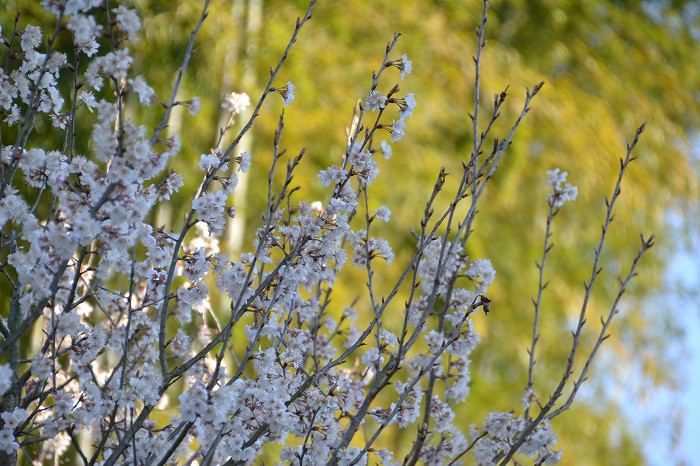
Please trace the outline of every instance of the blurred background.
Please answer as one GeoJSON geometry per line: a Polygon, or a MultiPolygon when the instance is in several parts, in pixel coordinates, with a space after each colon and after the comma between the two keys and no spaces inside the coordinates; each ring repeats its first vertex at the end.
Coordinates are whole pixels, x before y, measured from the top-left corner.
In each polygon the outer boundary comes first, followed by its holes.
{"type": "MultiPolygon", "coordinates": [[[[464,427],[481,422],[488,411],[519,410],[525,384],[532,315],[530,300],[537,287],[535,260],[540,256],[546,216],[546,170],[558,167],[569,172],[569,181],[579,187],[579,198],[556,217],[553,250],[547,271],[551,283],[545,296],[535,389],[544,397],[560,378],[579,306],[604,212],[603,196],[610,194],[625,145],[641,122],[648,124],[625,185],[603,262],[604,272],[593,298],[587,348],[598,329],[598,316],[610,308],[618,274],[625,272],[635,253],[640,233],[656,235],[657,245],[625,299],[624,308],[574,408],[555,422],[565,465],[699,465],[697,445],[700,438],[700,245],[698,223],[700,124],[700,2],[676,0],[493,0],[483,61],[482,94],[485,115],[491,108],[491,96],[509,86],[510,97],[493,134],[502,136],[521,107],[525,88],[542,80],[546,83],[483,200],[468,253],[475,258],[490,258],[498,274],[491,291],[492,314],[476,322],[482,339],[474,357],[472,394],[456,415],[464,427]]],[[[366,95],[370,80],[394,31],[403,33],[396,50],[413,60],[413,74],[400,83],[402,93],[413,92],[418,104],[404,140],[395,145],[392,159],[380,162],[380,179],[371,186],[374,206],[387,205],[393,211],[392,222],[378,231],[391,241],[398,258],[380,273],[380,288],[409,259],[415,245],[409,230],[416,227],[440,166],[455,174],[470,150],[475,29],[481,14],[481,0],[318,0],[313,19],[303,31],[277,83],[294,82],[298,98],[287,110],[283,144],[294,155],[304,146],[308,154],[297,175],[299,199],[320,200],[323,191],[315,172],[341,158],[354,105],[366,95]]],[[[255,102],[306,3],[300,0],[214,0],[178,99],[201,98],[202,110],[196,117],[180,106],[174,112],[168,131],[180,134],[184,149],[171,165],[186,178],[186,187],[169,207],[153,213],[157,225],[180,223],[196,183],[198,155],[210,151],[224,117],[220,104],[227,92],[247,92],[255,102]]],[[[200,0],[135,0],[125,3],[139,9],[144,23],[140,42],[133,44],[135,74],[142,74],[164,101],[202,4],[200,0]]],[[[264,202],[273,131],[282,107],[280,99],[270,99],[242,148],[253,153],[253,168],[232,201],[240,214],[225,236],[226,249],[235,254],[249,247],[264,202]]],[[[4,0],[0,15],[3,30],[8,31],[18,10],[24,23],[51,24],[35,0],[4,0]]],[[[339,309],[350,303],[364,283],[361,274],[351,272],[337,302],[339,309]]],[[[144,123],[156,123],[162,109],[135,110],[133,116],[144,123]]],[[[385,92],[399,79],[395,72],[379,88],[385,92]]],[[[59,140],[60,134],[46,125],[45,136],[59,140]]],[[[90,152],[87,137],[81,150],[90,152]]],[[[401,444],[398,433],[390,441],[401,444]]]]}

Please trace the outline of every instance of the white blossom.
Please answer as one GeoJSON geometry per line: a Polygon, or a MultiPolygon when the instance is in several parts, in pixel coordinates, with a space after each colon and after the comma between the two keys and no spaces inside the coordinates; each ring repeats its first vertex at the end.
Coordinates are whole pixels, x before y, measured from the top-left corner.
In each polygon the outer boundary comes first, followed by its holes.
{"type": "Polygon", "coordinates": [[[239,166],[240,171],[244,173],[248,171],[250,167],[251,163],[251,154],[248,152],[244,152],[240,154],[241,160],[239,166]]]}
{"type": "Polygon", "coordinates": [[[372,111],[376,111],[384,108],[386,104],[387,97],[383,95],[379,92],[373,89],[369,94],[366,101],[365,105],[368,110],[372,111]]]}
{"type": "Polygon", "coordinates": [[[466,276],[470,278],[475,279],[480,277],[481,281],[480,285],[478,289],[478,293],[485,293],[488,288],[495,278],[496,273],[491,263],[488,259],[480,259],[472,262],[466,276]]]}
{"type": "Polygon", "coordinates": [[[547,172],[548,180],[547,184],[553,190],[547,197],[547,201],[553,208],[558,209],[562,207],[566,203],[576,199],[578,192],[577,188],[566,182],[568,173],[557,168],[547,172]]]}
{"type": "Polygon", "coordinates": [[[78,94],[78,100],[86,105],[86,106],[91,112],[97,105],[97,101],[93,93],[88,91],[80,91],[78,94]]]}
{"type": "Polygon", "coordinates": [[[295,87],[294,85],[290,80],[282,91],[283,100],[285,106],[289,106],[295,99],[295,87]]]}
{"type": "Polygon", "coordinates": [[[213,168],[218,167],[220,160],[215,154],[204,154],[200,155],[199,168],[204,171],[207,171],[213,168]]]}
{"type": "Polygon", "coordinates": [[[26,419],[27,415],[27,410],[17,407],[10,411],[1,412],[0,417],[3,422],[3,428],[13,430],[20,426],[21,423],[26,419]]]}
{"type": "Polygon", "coordinates": [[[385,222],[389,222],[391,217],[391,210],[384,206],[382,206],[376,210],[375,215],[376,218],[381,220],[385,222]]]}
{"type": "Polygon", "coordinates": [[[410,93],[405,96],[404,100],[405,106],[401,113],[402,118],[407,118],[412,116],[414,112],[416,105],[415,97],[413,93],[410,93]]]}
{"type": "Polygon", "coordinates": [[[383,357],[382,359],[377,348],[370,348],[366,350],[362,358],[361,362],[366,366],[378,365],[382,363],[383,357]]]}
{"type": "Polygon", "coordinates": [[[118,27],[127,34],[129,40],[133,42],[138,41],[138,33],[141,28],[141,21],[136,11],[132,9],[127,8],[121,5],[113,9],[118,27]]]}
{"type": "Polygon", "coordinates": [[[190,100],[189,105],[189,111],[192,116],[196,116],[199,112],[201,108],[201,100],[199,97],[195,97],[190,100]]]}
{"type": "Polygon", "coordinates": [[[152,88],[146,83],[145,79],[141,76],[137,76],[137,77],[128,81],[134,91],[138,96],[140,102],[145,105],[150,105],[154,96],[154,92],[152,88]]]}
{"type": "Polygon", "coordinates": [[[97,38],[100,34],[102,30],[102,26],[98,24],[94,16],[90,15],[85,15],[77,14],[70,17],[67,27],[73,34],[74,38],[74,43],[82,53],[91,58],[99,49],[97,38]]]}
{"type": "Polygon", "coordinates": [[[391,141],[396,142],[400,141],[405,135],[405,131],[406,127],[404,118],[400,118],[394,121],[391,128],[391,141]]]}
{"type": "Polygon", "coordinates": [[[42,33],[40,28],[32,25],[28,25],[25,29],[21,35],[21,39],[20,44],[21,48],[25,53],[32,52],[40,45],[42,38],[42,33]]]}
{"type": "Polygon", "coordinates": [[[4,121],[10,126],[14,126],[21,118],[21,114],[18,106],[13,104],[10,110],[10,111],[4,121]]]}
{"type": "Polygon", "coordinates": [[[14,432],[10,429],[4,428],[0,430],[0,451],[4,451],[6,453],[11,454],[15,452],[19,448],[19,444],[15,440],[14,432]]]}
{"type": "Polygon", "coordinates": [[[223,109],[234,114],[240,114],[246,111],[246,110],[251,104],[249,96],[244,93],[240,93],[232,92],[227,95],[222,105],[223,109]]]}
{"type": "Polygon", "coordinates": [[[399,67],[401,72],[400,71],[400,76],[402,80],[407,76],[411,74],[412,72],[412,62],[406,54],[402,54],[399,67]]]}
{"type": "Polygon", "coordinates": [[[380,144],[380,147],[384,155],[385,159],[389,159],[391,158],[393,153],[391,145],[384,140],[382,140],[380,144]]]}
{"type": "Polygon", "coordinates": [[[347,176],[347,172],[339,167],[329,167],[319,172],[319,175],[318,175],[322,185],[327,187],[328,186],[335,183],[339,183],[345,180],[347,176]]]}

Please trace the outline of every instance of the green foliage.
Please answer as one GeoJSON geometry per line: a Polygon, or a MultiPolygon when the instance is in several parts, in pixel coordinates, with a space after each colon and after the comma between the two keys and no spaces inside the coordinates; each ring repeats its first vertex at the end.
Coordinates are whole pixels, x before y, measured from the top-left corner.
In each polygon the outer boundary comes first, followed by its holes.
{"type": "MultiPolygon", "coordinates": [[[[546,273],[553,283],[545,296],[536,389],[545,398],[560,376],[570,341],[566,331],[578,309],[603,213],[603,198],[610,191],[625,142],[639,122],[649,122],[635,165],[627,181],[604,259],[604,278],[594,300],[594,316],[607,310],[618,275],[626,271],[640,232],[657,234],[660,246],[645,270],[607,348],[618,365],[641,365],[654,383],[671,383],[672,374],[662,356],[666,337],[654,329],[673,325],[669,309],[640,310],[644,299],[655,292],[675,238],[665,236],[667,216],[699,194],[688,142],[700,122],[697,104],[700,82],[697,8],[695,2],[532,0],[493,1],[482,79],[483,115],[490,110],[490,96],[510,85],[510,96],[496,134],[503,134],[522,102],[524,87],[545,79],[546,85],[486,195],[476,222],[470,255],[490,258],[498,273],[491,297],[493,313],[477,322],[483,339],[474,358],[474,383],[469,401],[458,414],[466,428],[489,411],[517,409],[524,390],[532,312],[530,301],[536,286],[535,262],[543,238],[546,209],[545,171],[556,166],[569,171],[571,182],[579,186],[580,197],[556,218],[553,256],[546,273]],[[659,359],[638,361],[640,350],[651,346],[659,359]]],[[[419,106],[408,125],[407,138],[395,147],[393,159],[381,163],[383,182],[372,186],[373,196],[392,209],[394,221],[382,231],[397,250],[395,265],[380,273],[379,280],[396,272],[415,244],[408,232],[416,226],[440,165],[454,172],[470,151],[474,37],[481,2],[476,0],[326,1],[319,2],[313,19],[295,47],[278,83],[290,80],[297,86],[297,101],[286,111],[287,129],[282,141],[292,155],[305,146],[308,156],[296,176],[302,198],[322,198],[316,170],[340,158],[355,103],[366,92],[370,76],[394,30],[404,33],[398,47],[412,58],[415,72],[399,85],[415,95],[419,106]]],[[[183,150],[172,167],[185,176],[186,187],[195,185],[197,159],[215,143],[222,96],[232,90],[247,92],[255,100],[305,4],[299,0],[230,0],[215,2],[202,32],[179,99],[202,98],[202,112],[194,118],[181,106],[172,118],[170,130],[182,133],[183,150]],[[250,16],[260,4],[263,20],[258,31],[250,16]]],[[[597,377],[583,403],[554,423],[565,451],[564,464],[641,464],[643,460],[630,428],[623,424],[616,403],[595,392],[606,378],[614,377],[614,368],[593,371],[597,377]]],[[[134,64],[164,101],[200,7],[199,1],[134,0],[145,21],[141,42],[133,45],[140,60],[134,64]]],[[[249,244],[266,194],[265,178],[281,102],[270,99],[257,122],[252,139],[253,167],[246,199],[237,200],[248,224],[245,244],[249,244]]],[[[8,32],[18,7],[24,23],[44,19],[33,2],[12,2],[0,15],[3,31],[8,32]]],[[[339,310],[360,294],[362,281],[342,288],[334,304],[339,310]]],[[[171,217],[179,221],[190,193],[185,191],[173,200],[171,217]]],[[[160,108],[142,118],[144,122],[156,123],[160,108]]],[[[599,323],[592,318],[589,326],[597,331],[599,323]]],[[[60,138],[46,127],[47,137],[60,138]]]]}

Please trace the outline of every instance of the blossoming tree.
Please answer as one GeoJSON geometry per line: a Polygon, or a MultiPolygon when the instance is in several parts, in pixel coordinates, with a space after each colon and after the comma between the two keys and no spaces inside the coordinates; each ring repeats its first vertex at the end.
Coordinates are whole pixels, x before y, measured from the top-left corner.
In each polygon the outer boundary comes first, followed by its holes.
{"type": "Polygon", "coordinates": [[[509,94],[500,92],[489,107],[482,104],[478,85],[489,8],[486,0],[477,33],[471,151],[465,158],[454,189],[447,189],[445,170],[438,172],[415,234],[415,253],[386,290],[374,281],[375,269],[395,259],[389,242],[373,233],[376,223],[391,221],[390,208],[370,209],[370,185],[381,182],[379,154],[390,157],[407,130],[417,99],[395,84],[413,71],[410,58],[397,52],[398,33],[388,43],[350,124],[344,154],[318,174],[327,196],[314,202],[297,199],[293,176],[305,152],[289,157],[281,142],[286,123],[282,112],[272,144],[273,157],[266,182],[267,202],[251,250],[230,258],[217,241],[235,211],[228,206],[240,176],[255,162],[255,155],[239,151],[242,138],[252,129],[266,99],[281,98],[286,107],[295,101],[295,85],[278,83],[278,74],[312,13],[315,0],[296,21],[287,46],[257,100],[233,91],[221,105],[229,116],[214,147],[199,159],[200,183],[179,227],[155,225],[150,213],[184,185],[181,177],[167,167],[185,141],[166,131],[174,107],[185,106],[196,116],[200,99],[178,100],[179,89],[211,2],[205,0],[168,97],[163,100],[160,123],[151,128],[139,124],[132,109],[156,104],[158,96],[132,66],[129,44],[138,40],[141,23],[137,11],[102,0],[43,0],[56,23],[50,32],[16,21],[13,29],[0,31],[7,53],[0,75],[1,146],[0,151],[0,268],[4,282],[0,326],[0,464],[43,464],[65,458],[81,465],[252,464],[273,450],[284,464],[454,464],[473,461],[482,465],[519,463],[554,464],[562,457],[549,421],[569,409],[588,373],[639,262],[654,240],[643,238],[634,262],[619,280],[619,290],[588,351],[581,350],[591,292],[601,273],[599,263],[624,178],[643,127],[638,129],[620,161],[619,175],[606,202],[601,232],[562,377],[548,394],[533,390],[545,270],[556,213],[578,193],[559,169],[549,171],[546,228],[535,293],[528,376],[512,412],[493,412],[467,433],[454,426],[455,409],[469,396],[471,352],[478,343],[474,319],[498,319],[498,308],[487,296],[496,273],[487,259],[471,257],[467,251],[482,196],[543,84],[526,89],[521,112],[507,133],[497,138],[490,133],[509,94]],[[360,299],[339,305],[330,299],[344,267],[360,267],[367,283],[360,299]],[[78,122],[92,124],[90,153],[75,152],[78,122]],[[383,447],[382,437],[396,428],[409,432],[413,441],[393,449],[383,447]],[[209,297],[214,288],[227,296],[226,319],[213,319],[209,297]],[[41,137],[49,124],[64,136],[61,147],[47,147],[41,137]],[[252,114],[233,134],[234,123],[252,105],[252,114]],[[449,199],[446,208],[437,207],[438,198],[449,199]]]}

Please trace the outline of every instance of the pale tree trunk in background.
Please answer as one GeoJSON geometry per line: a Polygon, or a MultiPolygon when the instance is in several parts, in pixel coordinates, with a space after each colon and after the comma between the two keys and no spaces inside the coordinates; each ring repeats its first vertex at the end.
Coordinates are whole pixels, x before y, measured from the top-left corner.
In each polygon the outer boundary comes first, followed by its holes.
{"type": "MultiPolygon", "coordinates": [[[[257,80],[254,58],[257,52],[262,21],[262,0],[231,0],[230,18],[228,24],[233,25],[233,34],[227,38],[227,45],[222,58],[223,66],[221,78],[219,105],[224,99],[226,94],[233,92],[251,92],[257,80]],[[242,76],[237,84],[235,73],[238,63],[241,63],[242,76]],[[244,54],[238,56],[242,48],[244,54]]],[[[237,190],[231,203],[238,213],[234,219],[229,219],[222,246],[225,252],[235,257],[241,253],[245,231],[246,211],[246,196],[249,178],[248,173],[239,173],[237,190]]],[[[168,127],[172,134],[178,133],[182,127],[185,106],[175,106],[172,110],[168,127]]],[[[161,202],[156,212],[156,225],[168,225],[172,223],[172,205],[161,202]]],[[[250,151],[252,144],[252,137],[250,132],[240,140],[235,156],[244,151],[250,151]]],[[[231,133],[235,134],[240,127],[242,121],[247,121],[252,111],[248,110],[237,117],[231,133]]],[[[221,110],[220,104],[217,128],[223,128],[228,122],[229,115],[221,110]]],[[[227,308],[225,294],[221,294],[220,308],[227,308]]],[[[222,140],[219,146],[226,146],[226,141],[222,140]]],[[[179,100],[186,100],[191,97],[184,96],[179,100]]]]}
{"type": "MultiPolygon", "coordinates": [[[[262,0],[231,0],[230,19],[227,24],[233,25],[234,33],[225,39],[227,44],[222,59],[223,63],[221,79],[219,103],[224,101],[226,93],[251,91],[256,81],[255,65],[252,59],[257,51],[262,19],[262,0]],[[236,64],[242,62],[242,75],[240,83],[236,83],[235,72],[236,64]],[[242,42],[245,49],[243,57],[238,57],[242,42]]],[[[239,174],[239,184],[232,204],[238,213],[235,219],[229,221],[224,243],[226,251],[234,255],[240,254],[245,230],[245,198],[248,182],[248,174],[239,174]]],[[[168,127],[172,133],[178,133],[182,127],[184,106],[176,106],[172,110],[168,127]]],[[[164,204],[159,206],[156,215],[156,225],[170,224],[172,217],[172,206],[164,204]]],[[[239,143],[238,153],[250,150],[252,138],[249,133],[239,143]]],[[[219,108],[219,114],[217,128],[223,128],[228,123],[228,115],[219,108]]],[[[236,124],[249,119],[250,111],[237,116],[236,124]]],[[[225,141],[221,141],[220,146],[225,146],[225,141]]],[[[184,101],[190,97],[179,98],[184,101]]],[[[235,134],[236,126],[231,131],[235,134]]]]}
{"type": "MultiPolygon", "coordinates": [[[[181,131],[183,123],[183,111],[185,107],[182,105],[177,105],[172,108],[169,119],[167,129],[169,135],[179,134],[181,131]]],[[[159,203],[155,213],[155,227],[158,227],[166,225],[172,225],[173,206],[169,203],[159,203]]],[[[179,98],[179,100],[187,100],[187,98],[179,98]]]]}
{"type": "MultiPolygon", "coordinates": [[[[255,65],[255,57],[257,53],[262,22],[262,15],[263,7],[262,0],[234,0],[232,15],[241,14],[245,4],[247,4],[247,14],[245,32],[239,36],[244,40],[244,53],[241,59],[243,71],[239,89],[232,89],[230,85],[231,73],[224,73],[224,91],[250,92],[254,87],[257,81],[255,65]]],[[[246,200],[249,177],[249,173],[238,173],[238,186],[232,202],[237,212],[235,218],[229,220],[225,242],[226,250],[233,255],[238,255],[242,250],[245,232],[246,215],[247,211],[246,200]]],[[[250,132],[244,136],[239,145],[236,155],[250,150],[252,146],[252,136],[250,132]]],[[[229,60],[234,62],[236,50],[230,51],[236,44],[232,44],[225,60],[227,71],[231,69],[231,64],[229,60]]],[[[240,116],[239,122],[246,121],[250,116],[252,109],[249,109],[245,114],[240,116]]],[[[223,120],[227,116],[222,116],[223,120]]]]}

